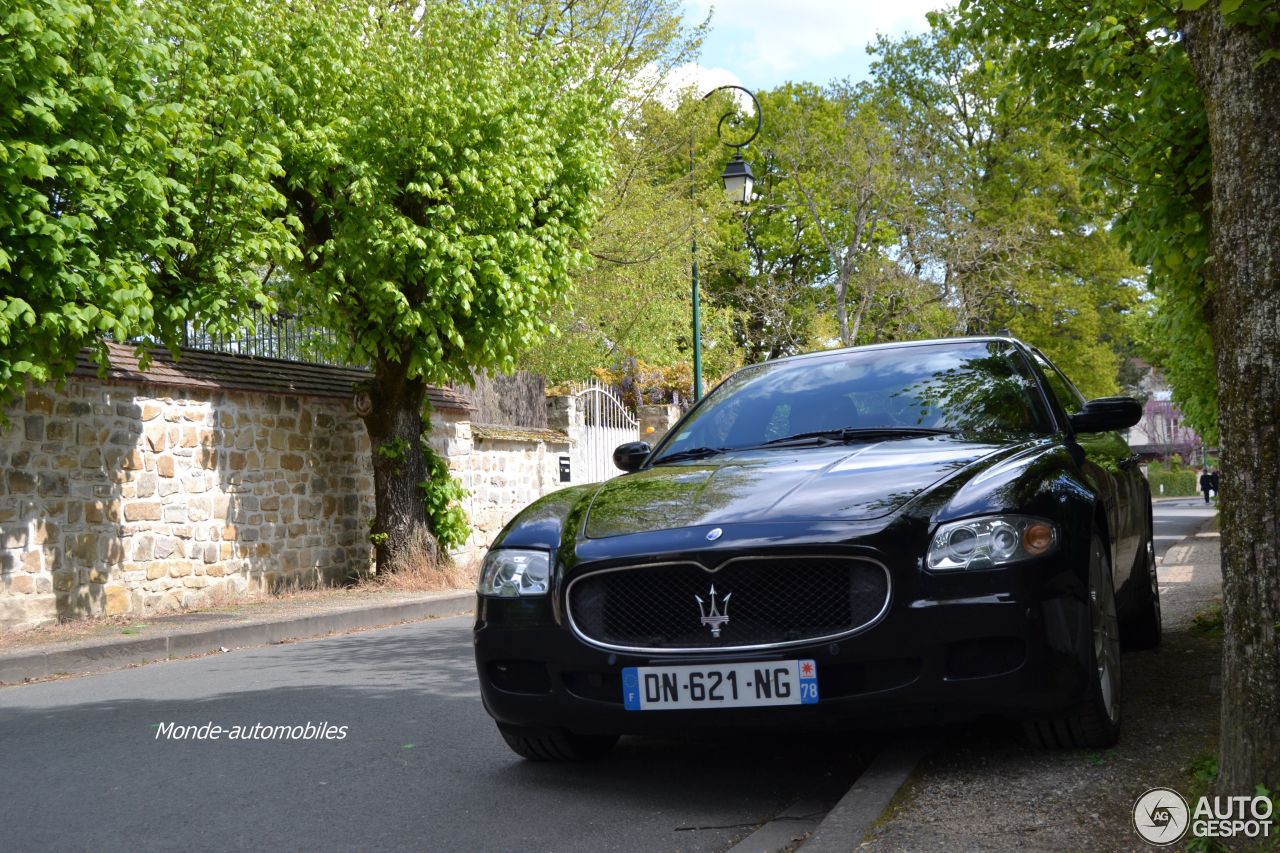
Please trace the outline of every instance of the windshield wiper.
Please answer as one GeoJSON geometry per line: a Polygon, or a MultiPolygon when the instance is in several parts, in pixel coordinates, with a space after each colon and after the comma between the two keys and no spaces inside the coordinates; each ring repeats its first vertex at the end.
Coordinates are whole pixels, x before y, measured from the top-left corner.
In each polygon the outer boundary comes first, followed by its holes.
{"type": "Polygon", "coordinates": [[[854,441],[883,438],[902,438],[957,434],[957,430],[933,428],[887,426],[871,428],[844,428],[806,432],[771,440],[758,445],[759,447],[780,446],[795,444],[804,444],[845,443],[854,441]]]}
{"type": "Polygon", "coordinates": [[[732,448],[695,447],[664,455],[653,462],[656,464],[692,459],[703,458],[727,452],[732,448]]]}

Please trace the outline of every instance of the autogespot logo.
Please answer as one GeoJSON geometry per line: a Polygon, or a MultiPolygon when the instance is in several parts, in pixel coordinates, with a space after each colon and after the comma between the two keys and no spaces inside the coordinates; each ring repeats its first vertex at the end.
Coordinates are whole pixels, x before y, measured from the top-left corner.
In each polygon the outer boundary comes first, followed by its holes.
{"type": "Polygon", "coordinates": [[[1171,845],[1179,841],[1186,834],[1189,824],[1189,808],[1185,799],[1175,791],[1165,788],[1152,788],[1140,796],[1134,804],[1133,824],[1140,836],[1149,843],[1161,846],[1171,845]]]}
{"type": "Polygon", "coordinates": [[[1192,810],[1181,795],[1169,788],[1151,788],[1136,800],[1133,812],[1133,826],[1142,838],[1153,845],[1166,846],[1176,843],[1188,833],[1195,839],[1230,839],[1242,836],[1249,839],[1270,838],[1275,805],[1269,796],[1201,796],[1192,810]]]}

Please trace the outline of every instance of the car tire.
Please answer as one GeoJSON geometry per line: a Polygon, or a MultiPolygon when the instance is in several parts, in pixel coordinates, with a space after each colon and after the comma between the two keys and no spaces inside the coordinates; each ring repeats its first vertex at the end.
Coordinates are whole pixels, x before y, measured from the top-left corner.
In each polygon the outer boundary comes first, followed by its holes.
{"type": "Polygon", "coordinates": [[[1149,533],[1144,546],[1137,556],[1131,579],[1145,578],[1147,582],[1142,584],[1136,591],[1130,610],[1121,626],[1121,641],[1126,650],[1146,650],[1158,647],[1162,637],[1162,617],[1153,541],[1150,534],[1153,528],[1149,525],[1149,533]]]}
{"type": "Polygon", "coordinates": [[[610,752],[619,739],[618,735],[580,735],[560,729],[534,729],[498,724],[501,735],[513,752],[527,760],[553,762],[578,762],[599,759],[610,752]]]}
{"type": "Polygon", "coordinates": [[[1034,745],[1049,748],[1102,748],[1112,746],[1118,740],[1121,712],[1121,678],[1119,632],[1113,579],[1105,546],[1101,537],[1096,533],[1092,536],[1088,589],[1091,639],[1089,646],[1088,695],[1068,712],[1051,718],[1028,720],[1025,725],[1026,733],[1034,745]]]}

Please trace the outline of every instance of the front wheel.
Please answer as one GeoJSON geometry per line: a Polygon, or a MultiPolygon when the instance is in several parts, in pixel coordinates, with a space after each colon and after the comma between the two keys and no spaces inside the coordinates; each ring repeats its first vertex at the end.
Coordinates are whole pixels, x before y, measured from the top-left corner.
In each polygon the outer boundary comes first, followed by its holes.
{"type": "Polygon", "coordinates": [[[619,739],[618,735],[580,735],[561,729],[533,729],[499,723],[498,728],[503,738],[512,751],[523,758],[534,761],[563,762],[589,761],[603,757],[612,749],[619,739]]]}
{"type": "Polygon", "coordinates": [[[1051,748],[1101,748],[1113,745],[1118,740],[1121,712],[1120,699],[1121,677],[1119,632],[1113,579],[1103,540],[1096,532],[1092,537],[1089,573],[1089,610],[1091,635],[1088,695],[1072,709],[1056,717],[1027,721],[1026,726],[1027,736],[1036,745],[1051,748]]]}

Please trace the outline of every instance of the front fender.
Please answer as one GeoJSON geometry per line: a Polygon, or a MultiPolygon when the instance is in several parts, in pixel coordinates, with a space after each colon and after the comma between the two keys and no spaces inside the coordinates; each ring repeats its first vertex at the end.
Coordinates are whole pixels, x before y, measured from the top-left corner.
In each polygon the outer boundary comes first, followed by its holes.
{"type": "Polygon", "coordinates": [[[492,542],[490,548],[535,548],[558,552],[566,541],[571,547],[581,526],[581,516],[601,484],[596,483],[569,487],[546,495],[534,501],[513,517],[492,542]]]}

